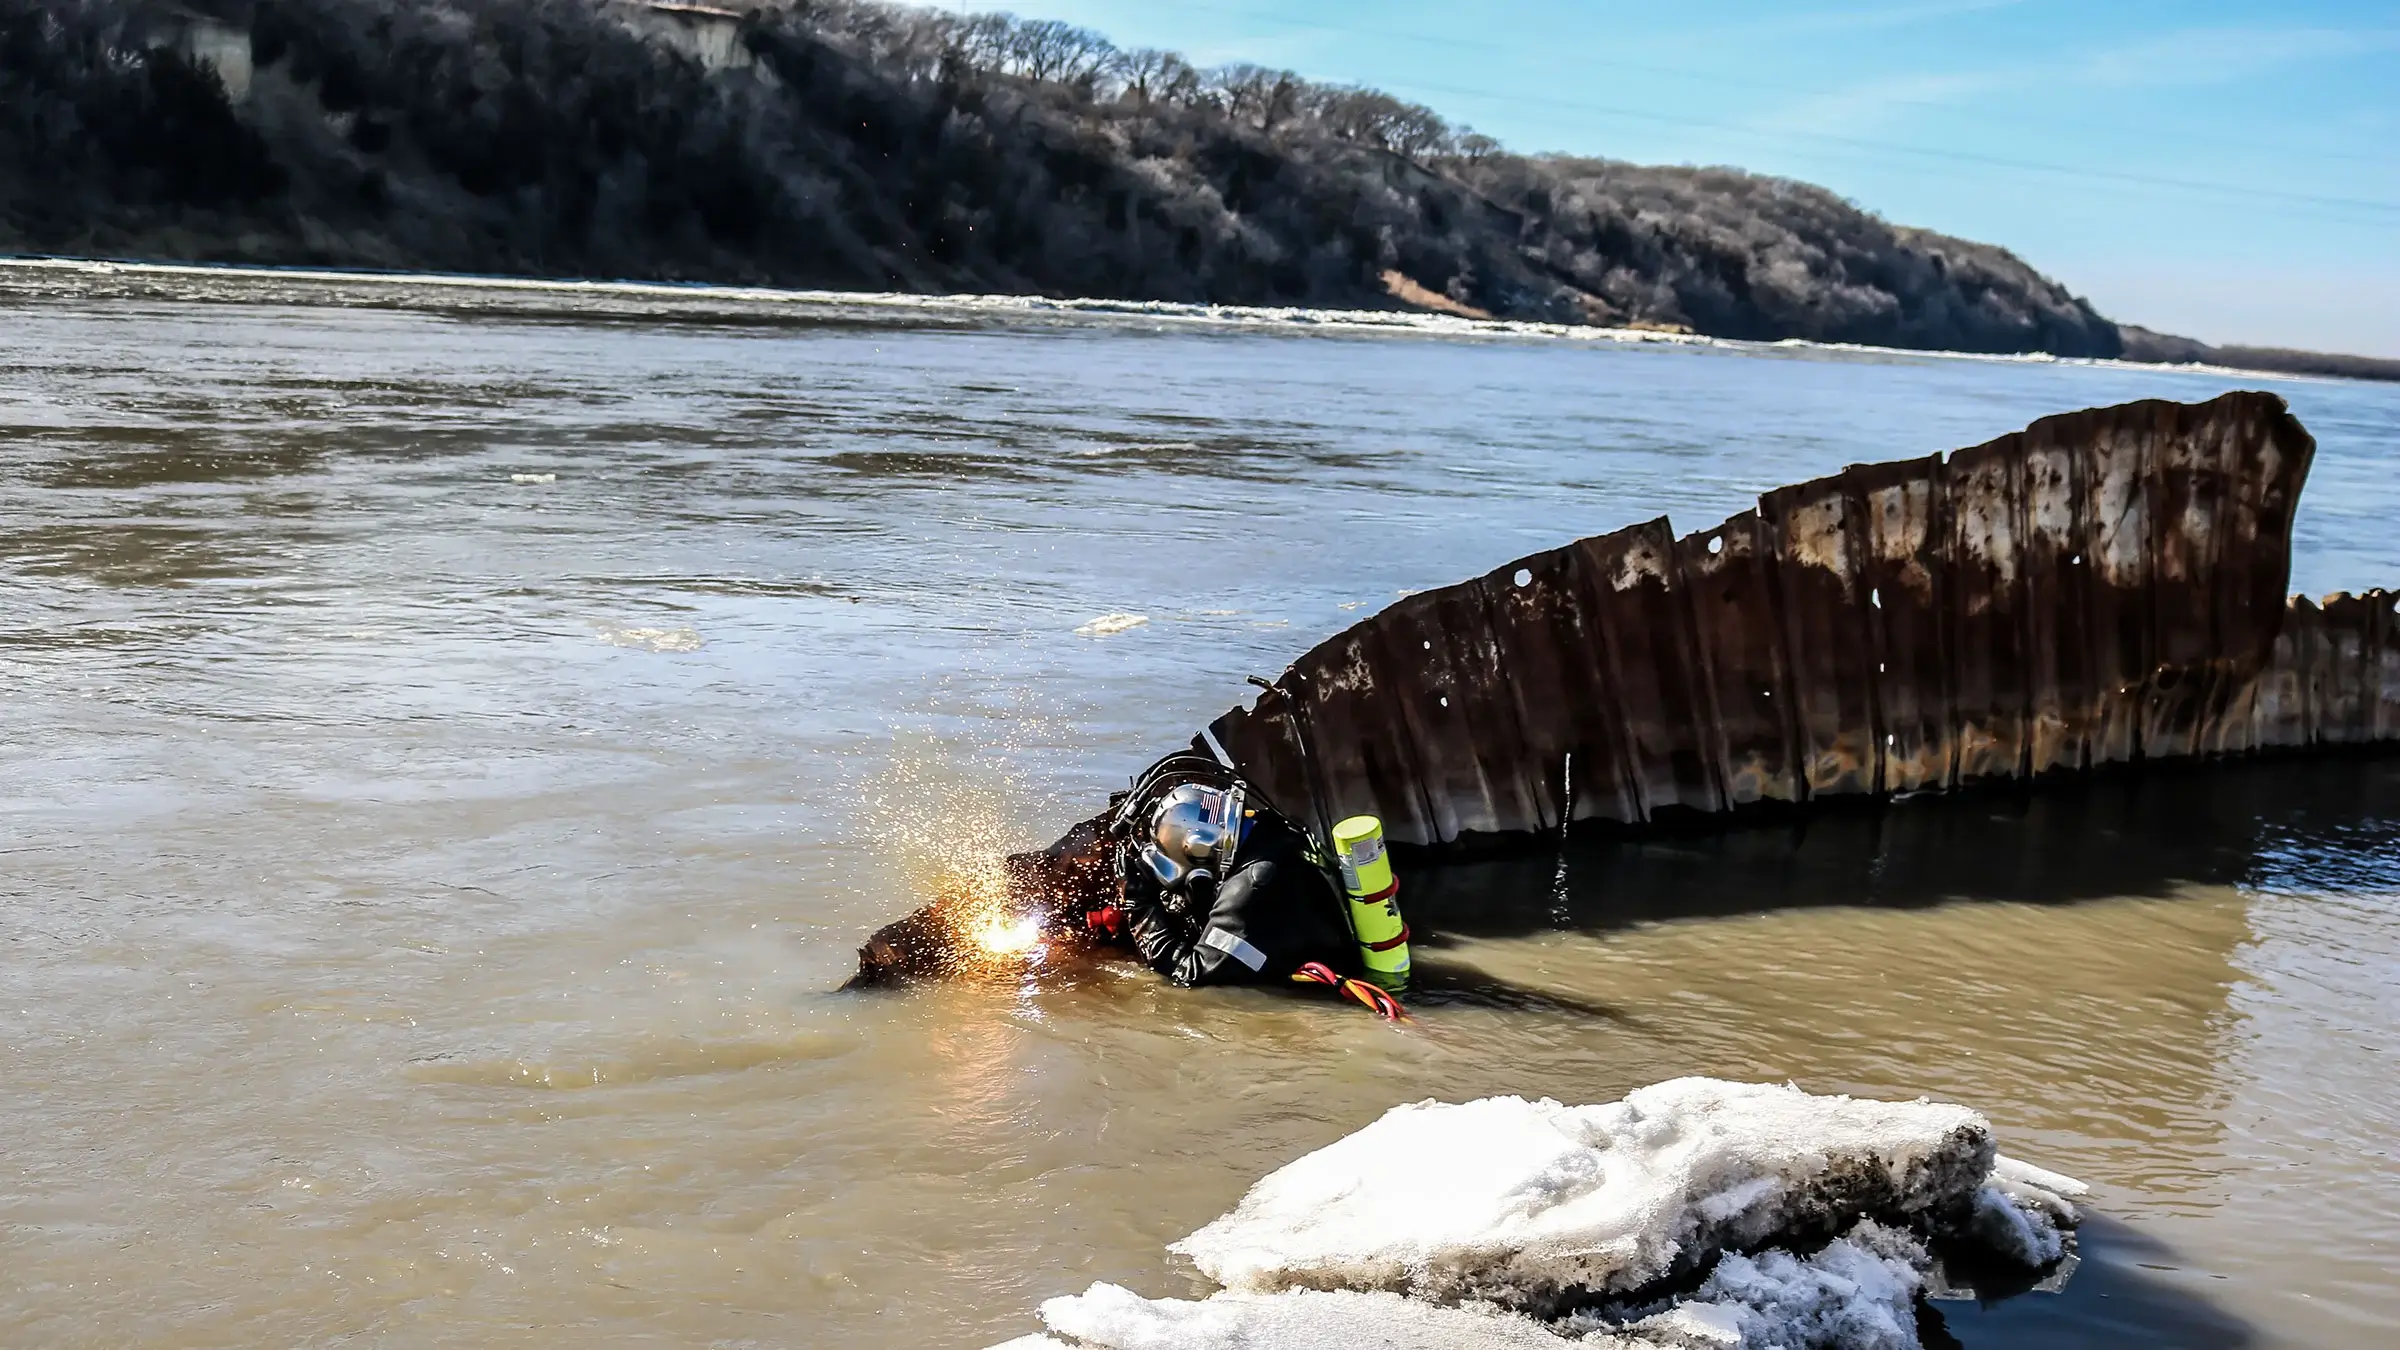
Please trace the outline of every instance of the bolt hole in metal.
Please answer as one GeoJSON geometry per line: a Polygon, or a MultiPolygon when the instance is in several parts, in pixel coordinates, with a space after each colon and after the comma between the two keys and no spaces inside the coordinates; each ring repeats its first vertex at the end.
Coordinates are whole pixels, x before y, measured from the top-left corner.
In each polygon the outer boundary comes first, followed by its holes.
{"type": "Polygon", "coordinates": [[[1533,578],[1530,570],[1525,568],[1516,569],[1513,578],[1514,584],[1520,588],[1530,585],[1533,578]]]}
{"type": "Polygon", "coordinates": [[[1880,592],[1879,588],[1873,588],[1870,593],[1871,604],[1877,608],[1881,608],[1880,592]]]}
{"type": "Polygon", "coordinates": [[[1449,707],[1450,701],[1446,696],[1441,696],[1439,700],[1440,706],[1444,708],[1449,707]]]}
{"type": "Polygon", "coordinates": [[[1432,648],[1432,644],[1429,639],[1423,642],[1423,648],[1429,652],[1432,648]]]}
{"type": "Polygon", "coordinates": [[[1710,538],[1708,545],[1708,552],[1713,555],[1722,554],[1724,543],[1722,536],[1710,538]]]}

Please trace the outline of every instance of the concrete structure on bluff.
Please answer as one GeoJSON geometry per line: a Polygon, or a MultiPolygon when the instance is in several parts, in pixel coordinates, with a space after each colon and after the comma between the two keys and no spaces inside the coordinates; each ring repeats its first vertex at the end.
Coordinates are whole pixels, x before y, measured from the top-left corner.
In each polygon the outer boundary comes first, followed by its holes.
{"type": "Polygon", "coordinates": [[[1381,816],[1394,843],[1437,848],[1555,832],[1575,821],[1638,832],[1808,807],[2145,763],[2400,740],[2400,594],[2286,599],[2292,523],[2315,443],[2276,396],[2237,392],[2197,406],[2149,401],[2046,418],[2023,431],[1952,455],[1866,466],[1766,494],[1755,509],[1681,538],[1663,518],[1519,559],[1479,578],[1406,599],[1308,651],[1246,707],[1227,712],[1201,736],[1286,810],[1321,827],[1355,813],[1381,816]]]}
{"type": "Polygon", "coordinates": [[[238,107],[248,101],[255,75],[249,26],[175,7],[162,7],[144,11],[138,45],[152,51],[173,51],[193,68],[213,72],[224,86],[230,102],[238,107]]]}
{"type": "Polygon", "coordinates": [[[623,24],[643,37],[688,56],[709,72],[758,69],[755,57],[743,40],[741,30],[745,15],[741,10],[709,5],[659,2],[617,3],[611,7],[623,24]]]}
{"type": "MultiPolygon", "coordinates": [[[[767,75],[743,40],[742,27],[747,14],[741,9],[658,0],[614,0],[609,8],[627,29],[651,42],[686,56],[710,72],[738,70],[767,75]]],[[[175,6],[145,8],[135,38],[137,46],[152,51],[173,51],[193,67],[213,72],[225,86],[230,102],[239,108],[249,100],[256,74],[250,26],[175,6]]]]}

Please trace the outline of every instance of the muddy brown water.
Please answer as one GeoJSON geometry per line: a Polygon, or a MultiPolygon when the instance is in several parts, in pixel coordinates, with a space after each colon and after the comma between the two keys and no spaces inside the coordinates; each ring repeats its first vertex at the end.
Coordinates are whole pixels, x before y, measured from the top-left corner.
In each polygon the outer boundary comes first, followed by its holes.
{"type": "MultiPolygon", "coordinates": [[[[2065,1293],[1938,1307],[1963,1345],[2367,1346],[2399,1340],[2400,764],[2362,759],[2114,779],[2054,794],[1971,797],[1638,848],[1596,840],[1407,878],[1437,988],[1402,1032],[1329,1002],[1177,989],[1111,965],[898,994],[834,995],[858,941],[947,868],[1045,837],[1295,653],[1397,594],[1661,511],[1713,521],[1760,489],[1841,466],[1975,443],[2046,412],[2149,395],[2200,399],[2254,377],[1857,354],[1387,336],[1014,311],[802,312],[559,294],[488,303],[434,288],[350,292],[221,278],[124,286],[41,273],[0,296],[0,1345],[983,1346],[1030,1329],[1038,1300],[1108,1278],[1159,1295],[1203,1288],[1161,1248],[1230,1205],[1257,1175],[1408,1100],[1513,1092],[1592,1102],[1683,1072],[1969,1102],[1993,1116],[2010,1151],[2093,1182],[2099,1216],[2065,1293]]],[[[2312,592],[2400,581],[2400,388],[2279,382],[2323,445],[2300,525],[2295,585],[2312,592]]]]}

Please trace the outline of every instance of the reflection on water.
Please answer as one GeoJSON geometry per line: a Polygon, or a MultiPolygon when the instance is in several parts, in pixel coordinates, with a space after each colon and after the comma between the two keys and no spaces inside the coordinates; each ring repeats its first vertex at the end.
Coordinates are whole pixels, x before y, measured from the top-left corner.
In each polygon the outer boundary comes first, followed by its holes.
{"type": "Polygon", "coordinates": [[[1560,927],[1612,929],[1655,920],[1826,905],[1918,907],[1965,899],[2045,905],[2104,898],[2170,896],[2194,887],[2252,886],[2297,873],[2315,886],[2350,889],[2394,884],[2400,876],[2380,849],[2400,814],[2400,778],[2377,756],[2339,756],[2211,766],[2178,766],[1945,798],[1919,798],[1724,832],[1630,842],[1580,834],[1563,848],[1534,848],[1500,858],[1418,868],[1411,911],[1419,924],[1455,934],[1502,934],[1560,927]]]}
{"type": "Polygon", "coordinates": [[[2065,1297],[2021,1297],[1994,1303],[1943,1301],[1936,1306],[1943,1323],[1941,1333],[1925,1336],[1929,1350],[2001,1344],[2043,1347],[2047,1350],[2107,1350],[2127,1346],[2171,1347],[2175,1350],[2240,1350],[2281,1339],[2214,1303],[2207,1291],[2186,1280],[2176,1252],[2141,1231],[2104,1214],[2091,1217],[2078,1234],[2080,1260],[2065,1297]]]}
{"type": "MultiPolygon", "coordinates": [[[[49,577],[87,581],[109,587],[179,586],[257,576],[273,565],[247,540],[217,524],[121,519],[87,525],[47,525],[0,533],[0,561],[24,578],[49,577]]],[[[274,509],[261,514],[286,514],[274,509]]]]}
{"type": "MultiPolygon", "coordinates": [[[[2357,759],[2095,783],[2057,795],[1970,797],[1638,846],[1580,837],[1566,850],[1405,876],[1433,988],[1408,1029],[1291,992],[1179,992],[1121,964],[869,998],[834,994],[864,933],[984,856],[1041,841],[1305,646],[1395,595],[1662,510],[1716,520],[1758,489],[1860,461],[1973,443],[2060,407],[2224,388],[2196,374],[1149,330],[1137,322],[719,323],[696,294],[672,324],[512,317],[70,297],[14,305],[0,417],[0,1147],[0,1344],[119,1347],[360,1341],[485,1347],[609,1343],[982,1346],[1029,1329],[1034,1303],[1101,1278],[1177,1295],[1201,1282],[1158,1254],[1273,1167],[1407,1100],[1514,1092],[1590,1101],[1693,1071],[1977,1104],[2019,1154],[2094,1181],[2107,1217],[2067,1293],[1942,1313],[1965,1345],[2349,1346],[2390,1340],[2400,1321],[2385,1258],[2400,1233],[2392,975],[2400,966],[2400,766],[2357,759]]],[[[2387,449],[2400,434],[2400,390],[2284,385],[2323,443],[2294,573],[2311,592],[2400,577],[2387,449]]]]}
{"type": "Polygon", "coordinates": [[[94,455],[80,452],[86,438],[77,432],[57,433],[54,438],[63,453],[44,456],[38,472],[43,486],[67,489],[136,489],[164,485],[239,482],[314,471],[323,463],[325,448],[306,444],[232,447],[157,446],[140,430],[118,430],[113,434],[90,438],[104,443],[114,440],[126,443],[127,452],[94,455]]]}

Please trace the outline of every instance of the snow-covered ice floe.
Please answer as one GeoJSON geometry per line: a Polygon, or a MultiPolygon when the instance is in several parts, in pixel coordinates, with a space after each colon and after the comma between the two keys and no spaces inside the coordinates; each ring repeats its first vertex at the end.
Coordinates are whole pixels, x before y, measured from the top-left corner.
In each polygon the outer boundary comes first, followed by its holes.
{"type": "Polygon", "coordinates": [[[1202,1350],[1369,1343],[1394,1347],[1531,1347],[1573,1344],[1589,1350],[1734,1350],[1751,1347],[1911,1350],[1918,1345],[1916,1304],[1948,1262],[2033,1273],[2058,1264],[2068,1251],[2081,1183],[1997,1155],[1990,1122],[1965,1106],[1810,1095],[1796,1088],[1687,1078],[1643,1088],[1612,1104],[1576,1107],[1512,1097],[1409,1105],[1265,1178],[1230,1212],[1173,1246],[1226,1289],[1204,1300],[1150,1300],[1106,1283],[1041,1305],[1047,1334],[1010,1343],[1015,1349],[1202,1350]]]}

